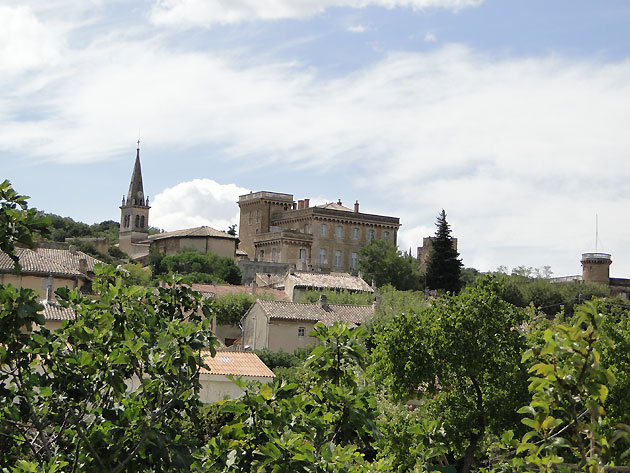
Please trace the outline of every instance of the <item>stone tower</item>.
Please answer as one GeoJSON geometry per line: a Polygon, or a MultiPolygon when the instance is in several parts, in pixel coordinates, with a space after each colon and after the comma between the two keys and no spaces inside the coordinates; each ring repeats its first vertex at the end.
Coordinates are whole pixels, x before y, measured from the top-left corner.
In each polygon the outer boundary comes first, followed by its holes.
{"type": "Polygon", "coordinates": [[[134,243],[148,239],[149,217],[149,198],[144,195],[138,144],[137,154],[127,196],[122,198],[120,227],[119,238],[119,245],[120,249],[133,257],[136,252],[134,249],[134,243]]]}
{"type": "Polygon", "coordinates": [[[586,281],[609,285],[610,280],[609,275],[609,268],[612,262],[610,254],[604,253],[584,253],[582,256],[581,263],[583,268],[582,279],[586,281]]]}

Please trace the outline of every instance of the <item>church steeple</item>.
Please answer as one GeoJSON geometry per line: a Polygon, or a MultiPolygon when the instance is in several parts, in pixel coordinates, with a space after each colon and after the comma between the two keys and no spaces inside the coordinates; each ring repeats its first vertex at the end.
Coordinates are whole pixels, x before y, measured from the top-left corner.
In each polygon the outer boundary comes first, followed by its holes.
{"type": "Polygon", "coordinates": [[[120,249],[133,256],[135,252],[134,243],[148,240],[149,216],[149,199],[144,194],[143,183],[140,160],[139,147],[139,140],[138,143],[137,153],[127,196],[122,198],[119,240],[120,249]]]}
{"type": "Polygon", "coordinates": [[[148,205],[144,197],[143,184],[139,151],[139,141],[138,143],[137,154],[129,188],[125,204],[128,205],[136,205],[143,206],[148,205]]]}

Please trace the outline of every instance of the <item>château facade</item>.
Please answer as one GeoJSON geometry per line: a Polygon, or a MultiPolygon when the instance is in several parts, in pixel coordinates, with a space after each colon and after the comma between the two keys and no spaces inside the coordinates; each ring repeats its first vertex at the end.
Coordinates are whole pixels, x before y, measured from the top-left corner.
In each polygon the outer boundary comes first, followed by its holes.
{"type": "Polygon", "coordinates": [[[261,191],[240,196],[238,203],[240,209],[239,248],[247,253],[250,259],[261,262],[286,263],[295,265],[296,269],[326,272],[337,271],[357,271],[360,248],[373,239],[382,239],[397,245],[397,233],[400,226],[399,218],[364,213],[360,213],[358,200],[354,205],[354,209],[346,208],[341,201],[311,207],[309,198],[295,202],[292,194],[261,191]]]}

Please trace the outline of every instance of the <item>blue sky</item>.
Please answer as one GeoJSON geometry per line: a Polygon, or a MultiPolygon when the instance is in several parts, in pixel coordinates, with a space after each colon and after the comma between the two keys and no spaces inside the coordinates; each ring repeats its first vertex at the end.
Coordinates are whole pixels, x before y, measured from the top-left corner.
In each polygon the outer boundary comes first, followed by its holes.
{"type": "Polygon", "coordinates": [[[119,218],[118,204],[129,183],[137,140],[140,135],[145,191],[152,199],[151,224],[170,230],[204,224],[223,229],[237,220],[236,196],[250,190],[273,190],[318,202],[341,200],[348,205],[359,199],[362,211],[401,217],[400,248],[416,248],[424,236],[432,235],[437,212],[445,208],[465,265],[488,271],[500,266],[551,266],[556,275],[578,274],[580,253],[595,250],[595,215],[600,216],[598,250],[613,254],[612,276],[630,277],[629,223],[625,216],[630,203],[630,106],[630,1],[457,0],[258,0],[66,1],[0,2],[0,161],[3,173],[19,191],[31,195],[32,206],[89,223],[119,218]]]}

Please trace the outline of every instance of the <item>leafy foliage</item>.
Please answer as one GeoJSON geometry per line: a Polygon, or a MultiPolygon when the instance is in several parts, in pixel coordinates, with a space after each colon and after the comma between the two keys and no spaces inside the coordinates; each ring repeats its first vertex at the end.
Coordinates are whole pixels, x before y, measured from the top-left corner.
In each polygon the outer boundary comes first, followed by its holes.
{"type": "Polygon", "coordinates": [[[610,295],[610,289],[604,285],[583,281],[575,283],[571,282],[555,282],[542,278],[531,278],[515,275],[495,274],[496,277],[502,281],[503,287],[502,296],[504,300],[520,307],[526,307],[532,305],[547,315],[555,315],[563,311],[566,315],[571,316],[575,307],[586,301],[599,297],[605,297],[610,295]]]}
{"type": "Polygon", "coordinates": [[[113,472],[184,467],[192,462],[190,447],[173,427],[184,411],[198,409],[199,371],[202,364],[198,350],[205,347],[213,351],[214,337],[208,328],[211,315],[210,306],[200,296],[173,281],[170,288],[146,289],[125,284],[121,273],[110,267],[98,268],[93,287],[99,297],[95,300],[66,289],[58,289],[57,296],[62,304],[74,310],[78,316],[54,333],[42,326],[44,321],[32,290],[3,287],[0,291],[1,330],[0,339],[0,418],[3,440],[0,452],[1,463],[12,466],[25,461],[47,471],[52,464],[70,471],[83,470],[113,472]]]}
{"type": "Polygon", "coordinates": [[[312,334],[323,342],[313,352],[306,362],[312,369],[312,383],[302,386],[292,383],[265,385],[258,388],[241,385],[247,390],[244,398],[224,402],[221,412],[234,414],[234,420],[230,425],[223,427],[215,438],[211,439],[204,451],[199,471],[218,471],[250,472],[257,471],[290,472],[305,471],[348,472],[386,471],[387,462],[367,463],[366,456],[374,456],[369,445],[378,434],[375,423],[376,405],[374,394],[357,382],[356,373],[364,361],[364,354],[356,338],[357,332],[351,332],[346,325],[336,324],[328,328],[319,323],[312,334]]]}
{"type": "Polygon", "coordinates": [[[164,256],[154,250],[150,255],[150,262],[154,276],[162,274],[178,274],[186,276],[185,280],[190,283],[216,283],[241,284],[241,273],[233,258],[223,257],[213,253],[198,253],[192,250],[180,250],[177,254],[164,256]]]}
{"type": "Polygon", "coordinates": [[[345,290],[338,291],[332,290],[325,290],[321,291],[315,290],[308,290],[303,294],[301,295],[297,302],[309,302],[311,303],[318,302],[322,294],[326,296],[328,303],[333,304],[371,305],[374,301],[374,293],[358,292],[352,292],[345,290]]]}
{"type": "Polygon", "coordinates": [[[369,243],[361,248],[358,267],[359,271],[363,273],[364,279],[368,281],[374,280],[377,287],[389,284],[400,290],[415,290],[420,289],[421,285],[419,270],[417,261],[409,256],[403,256],[401,252],[391,243],[387,241],[374,239],[369,243]]]}
{"type": "Polygon", "coordinates": [[[523,436],[517,451],[526,453],[524,460],[519,458],[514,461],[517,466],[522,466],[524,462],[535,465],[542,471],[553,469],[555,465],[567,461],[577,461],[581,470],[593,472],[603,472],[610,444],[603,427],[604,407],[609,391],[609,386],[614,385],[616,380],[611,370],[600,363],[600,355],[597,345],[612,346],[600,330],[604,318],[590,302],[579,308],[570,324],[558,324],[545,331],[543,344],[527,351],[523,356],[523,361],[533,359],[529,389],[532,394],[531,403],[518,411],[527,416],[521,421],[531,429],[523,436]]]}
{"type": "Polygon", "coordinates": [[[15,254],[15,244],[21,244],[29,247],[33,247],[33,235],[37,233],[43,236],[48,235],[48,230],[49,220],[39,215],[35,209],[28,209],[27,200],[28,196],[19,195],[12,187],[9,181],[5,180],[0,185],[0,250],[8,255],[13,259],[16,269],[20,269],[18,258],[15,254]]]}
{"type": "Polygon", "coordinates": [[[475,287],[467,288],[458,296],[443,296],[430,305],[402,314],[393,320],[388,328],[377,333],[377,348],[373,351],[374,372],[377,379],[383,379],[397,398],[413,396],[423,400],[435,417],[443,420],[450,449],[463,457],[461,471],[470,471],[476,448],[487,430],[498,433],[515,422],[514,411],[521,405],[526,395],[526,374],[519,359],[525,348],[525,335],[516,328],[526,320],[526,313],[500,299],[501,286],[494,278],[487,276],[475,287]]]}
{"type": "Polygon", "coordinates": [[[437,229],[435,237],[432,242],[432,248],[427,262],[426,281],[428,288],[435,290],[447,291],[453,293],[457,293],[461,287],[461,269],[463,265],[460,259],[458,259],[459,254],[454,246],[450,227],[446,220],[446,214],[443,209],[438,217],[436,225],[437,229]]]}

